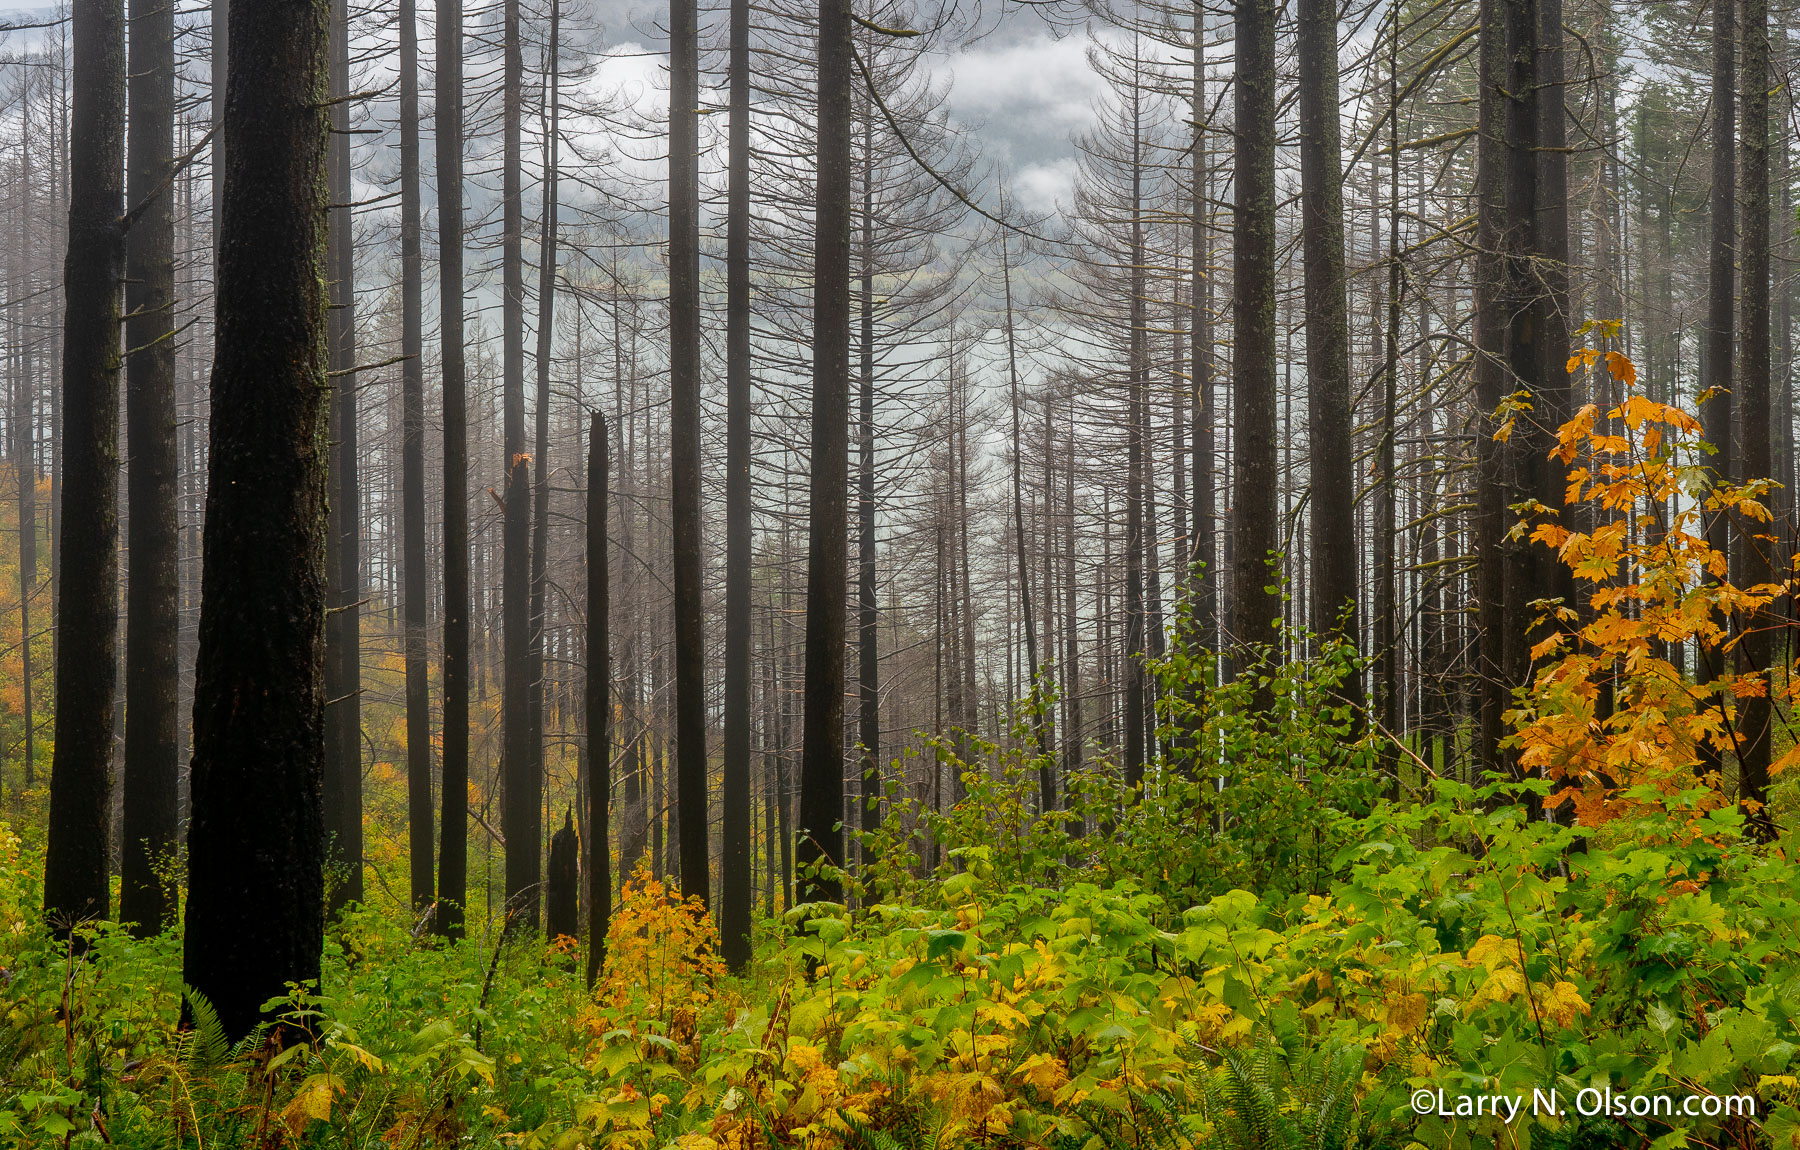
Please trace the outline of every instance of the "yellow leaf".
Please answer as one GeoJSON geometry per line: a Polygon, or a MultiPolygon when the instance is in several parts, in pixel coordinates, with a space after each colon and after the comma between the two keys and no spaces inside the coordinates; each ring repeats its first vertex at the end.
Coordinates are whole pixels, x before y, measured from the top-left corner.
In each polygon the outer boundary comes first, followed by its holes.
{"type": "Polygon", "coordinates": [[[1631,360],[1621,353],[1609,350],[1606,354],[1606,360],[1609,371],[1614,379],[1627,385],[1635,384],[1636,379],[1636,369],[1631,360]]]}
{"type": "Polygon", "coordinates": [[[310,1076],[304,1080],[293,1098],[283,1110],[283,1120],[292,1128],[304,1127],[310,1121],[329,1121],[333,1096],[344,1089],[343,1079],[328,1072],[322,1072],[310,1076]]]}
{"type": "Polygon", "coordinates": [[[1070,1080],[1067,1071],[1061,1060],[1053,1054],[1039,1053],[1029,1056],[1014,1074],[1015,1079],[1029,1085],[1043,1096],[1051,1096],[1070,1080]]]}
{"type": "Polygon", "coordinates": [[[1422,992],[1404,995],[1390,995],[1387,1000],[1386,1022],[1389,1028],[1404,1032],[1416,1031],[1423,1023],[1427,1015],[1428,1001],[1422,992]]]}
{"type": "Polygon", "coordinates": [[[1582,997],[1574,984],[1566,981],[1557,981],[1543,1002],[1543,1011],[1556,1021],[1557,1025],[1565,1027],[1569,1026],[1577,1014],[1586,1015],[1591,1014],[1591,1007],[1582,997]]]}
{"type": "Polygon", "coordinates": [[[358,1062],[374,1073],[380,1073],[384,1071],[384,1063],[380,1058],[364,1048],[351,1043],[334,1040],[331,1044],[334,1049],[346,1051],[358,1062]]]}
{"type": "Polygon", "coordinates": [[[1485,981],[1473,1001],[1472,1005],[1479,1006],[1487,1002],[1506,1002],[1516,994],[1524,992],[1526,988],[1526,980],[1520,971],[1511,967],[1503,967],[1493,971],[1485,981]]]}

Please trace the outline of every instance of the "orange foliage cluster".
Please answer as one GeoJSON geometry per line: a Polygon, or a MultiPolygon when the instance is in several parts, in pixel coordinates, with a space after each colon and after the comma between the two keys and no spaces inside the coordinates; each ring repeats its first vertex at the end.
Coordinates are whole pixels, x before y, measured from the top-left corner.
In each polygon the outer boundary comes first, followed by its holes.
{"type": "MultiPolygon", "coordinates": [[[[1540,604],[1555,631],[1532,647],[1536,680],[1508,714],[1521,767],[1562,783],[1546,804],[1572,803],[1580,823],[1594,826],[1709,782],[1714,792],[1701,808],[1725,803],[1716,780],[1699,777],[1708,747],[1723,758],[1732,752],[1737,700],[1769,691],[1769,670],[1741,668],[1730,655],[1748,623],[1766,625],[1758,615],[1793,588],[1793,579],[1742,588],[1731,583],[1727,556],[1708,543],[1704,529],[1712,516],[1729,516],[1742,528],[1772,519],[1762,499],[1772,485],[1767,479],[1734,486],[1719,479],[1704,460],[1711,451],[1693,414],[1643,395],[1631,360],[1618,352],[1585,348],[1570,359],[1569,370],[1604,376],[1619,401],[1606,406],[1587,404],[1561,429],[1552,457],[1569,467],[1564,520],[1523,521],[1517,529],[1552,549],[1590,591],[1585,613],[1563,604],[1540,604]],[[1703,684],[1678,670],[1668,654],[1689,643],[1722,673],[1703,684]]],[[[1791,702],[1800,688],[1800,677],[1778,671],[1777,692],[1791,702]]],[[[1774,767],[1778,771],[1797,760],[1791,750],[1774,767]]],[[[1756,535],[1765,548],[1775,540],[1756,535]]]]}

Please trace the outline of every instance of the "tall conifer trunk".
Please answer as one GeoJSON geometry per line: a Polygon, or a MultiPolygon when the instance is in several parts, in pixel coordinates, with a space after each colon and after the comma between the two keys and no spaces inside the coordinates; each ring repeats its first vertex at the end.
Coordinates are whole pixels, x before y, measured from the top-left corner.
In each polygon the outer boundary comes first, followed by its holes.
{"type": "Polygon", "coordinates": [[[1269,560],[1279,545],[1277,516],[1275,258],[1275,16],[1273,0],[1236,0],[1235,21],[1236,44],[1234,181],[1237,195],[1234,223],[1232,528],[1231,643],[1247,655],[1276,643],[1281,609],[1269,560]]]}
{"type": "Polygon", "coordinates": [[[144,938],[161,932],[174,918],[173,888],[164,881],[178,839],[178,665],[179,581],[176,486],[179,469],[176,436],[174,309],[174,190],[170,185],[174,140],[174,18],[166,0],[135,0],[131,12],[127,200],[141,211],[127,236],[126,302],[128,478],[128,571],[125,698],[126,706],[120,918],[144,938]]]}
{"type": "MultiPolygon", "coordinates": [[[[1734,459],[1734,338],[1736,230],[1736,0],[1713,0],[1712,63],[1712,178],[1708,208],[1709,242],[1707,311],[1701,334],[1701,417],[1704,438],[1715,450],[1709,463],[1719,479],[1733,483],[1742,475],[1734,459]]],[[[1731,555],[1731,525],[1725,513],[1712,513],[1706,522],[1707,543],[1720,555],[1731,555]]],[[[1711,682],[1724,671],[1722,651],[1700,649],[1695,674],[1699,682],[1711,682]]],[[[1724,767],[1723,757],[1707,742],[1701,747],[1702,769],[1716,773],[1724,767]]]]}
{"type": "Polygon", "coordinates": [[[670,99],[670,450],[676,728],[676,813],[679,821],[680,877],[683,894],[710,901],[709,803],[707,769],[700,438],[699,188],[698,161],[699,51],[696,0],[672,0],[670,11],[671,90],[670,99]]]}
{"type": "Polygon", "coordinates": [[[52,572],[56,582],[55,729],[44,879],[46,921],[62,936],[76,923],[109,915],[110,802],[118,655],[118,516],[117,497],[120,342],[120,287],[125,257],[123,228],[126,59],[123,0],[76,0],[71,9],[72,89],[69,131],[68,249],[65,264],[60,446],[61,508],[57,516],[52,572]]]}
{"type": "Polygon", "coordinates": [[[347,0],[333,0],[332,20],[331,103],[332,132],[328,164],[329,193],[331,197],[328,254],[332,299],[328,326],[331,386],[331,484],[327,560],[332,602],[327,618],[325,821],[335,882],[328,886],[332,913],[363,898],[362,853],[360,677],[360,502],[356,363],[354,223],[349,124],[349,37],[347,0]]]}
{"type": "Polygon", "coordinates": [[[822,865],[841,868],[845,861],[841,825],[843,814],[843,715],[847,540],[850,227],[850,138],[852,78],[851,12],[848,0],[820,0],[818,35],[818,172],[816,186],[812,361],[811,460],[801,801],[796,862],[805,874],[802,901],[838,901],[843,895],[840,881],[815,869],[822,865]]]}
{"type": "MultiPolygon", "coordinates": [[[[1743,279],[1740,299],[1741,377],[1741,474],[1746,479],[1774,478],[1770,428],[1771,402],[1770,113],[1771,59],[1767,0],[1742,0],[1742,81],[1740,266],[1743,279]]],[[[1773,820],[1761,807],[1767,802],[1773,730],[1771,696],[1778,687],[1771,680],[1764,694],[1742,699],[1738,718],[1739,798],[1751,811],[1751,825],[1765,840],[1774,838],[1773,820]]],[[[1780,531],[1745,517],[1739,522],[1736,583],[1744,588],[1773,581],[1772,554],[1780,542],[1780,531]]],[[[1767,676],[1775,650],[1772,612],[1750,612],[1743,619],[1738,655],[1744,673],[1767,676]]],[[[1774,505],[1773,492],[1763,502],[1774,505]]],[[[1777,136],[1785,148],[1787,134],[1777,136]]]]}
{"type": "Polygon", "coordinates": [[[464,345],[462,118],[462,0],[436,0],[434,141],[439,230],[439,282],[441,382],[443,413],[443,693],[441,832],[435,923],[444,937],[461,938],[466,917],[470,666],[470,588],[467,486],[468,467],[464,345]]]}
{"type": "Polygon", "coordinates": [[[502,407],[504,475],[501,594],[503,622],[502,747],[502,834],[506,841],[504,891],[515,930],[534,932],[539,928],[542,866],[541,778],[537,769],[542,746],[533,747],[530,699],[535,686],[530,662],[530,461],[525,452],[524,405],[524,299],[522,173],[523,64],[519,0],[504,0],[502,7],[502,180],[501,208],[502,318],[502,407]]]}
{"type": "MultiPolygon", "coordinates": [[[[1305,296],[1312,581],[1312,616],[1314,631],[1356,644],[1360,633],[1357,615],[1357,551],[1354,540],[1354,497],[1358,486],[1354,472],[1353,415],[1350,390],[1348,315],[1345,284],[1344,219],[1338,68],[1337,5],[1334,0],[1300,0],[1297,36],[1305,296]]],[[[1343,684],[1348,697],[1360,702],[1360,676],[1352,675],[1343,684]]]]}
{"type": "MultiPolygon", "coordinates": [[[[723,956],[731,969],[741,971],[751,958],[750,820],[752,587],[751,460],[750,424],[751,384],[749,238],[750,0],[730,0],[727,210],[726,457],[726,616],[723,733],[723,819],[720,927],[723,956]]],[[[773,838],[770,834],[771,873],[773,868],[773,838]]]]}
{"type": "Polygon", "coordinates": [[[535,353],[535,439],[533,469],[535,476],[533,498],[527,682],[527,726],[534,791],[541,788],[544,775],[544,734],[546,703],[545,654],[550,485],[550,369],[553,356],[558,246],[558,204],[560,0],[551,0],[549,40],[544,59],[543,192],[539,247],[538,313],[535,353]]]}
{"type": "Polygon", "coordinates": [[[430,709],[426,637],[429,597],[426,555],[421,210],[417,20],[416,0],[399,0],[400,77],[402,336],[402,535],[402,611],[406,723],[410,898],[415,912],[422,911],[434,901],[430,709]]]}
{"type": "Polygon", "coordinates": [[[329,8],[318,0],[265,0],[234,6],[225,125],[227,165],[223,191],[199,649],[196,675],[189,866],[183,978],[210,1001],[233,1041],[252,1031],[267,1000],[286,997],[288,984],[318,979],[323,935],[323,828],[325,544],[327,522],[325,183],[329,114],[326,105],[329,8]]]}
{"type": "Polygon", "coordinates": [[[585,833],[591,870],[588,927],[587,985],[592,988],[605,961],[605,939],[612,913],[612,889],[609,829],[611,786],[611,723],[610,579],[607,531],[610,482],[606,422],[597,410],[590,418],[586,521],[587,613],[585,707],[589,783],[585,833]]]}

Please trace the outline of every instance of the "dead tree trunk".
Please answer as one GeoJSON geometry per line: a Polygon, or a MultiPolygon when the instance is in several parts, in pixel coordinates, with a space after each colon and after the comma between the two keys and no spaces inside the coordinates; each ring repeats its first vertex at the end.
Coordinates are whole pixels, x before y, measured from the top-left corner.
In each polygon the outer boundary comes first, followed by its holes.
{"type": "Polygon", "coordinates": [[[443,665],[442,806],[435,924],[444,937],[455,939],[463,935],[467,878],[470,646],[470,606],[463,280],[462,73],[462,0],[436,0],[435,105],[435,160],[439,227],[439,286],[444,458],[443,665]]]}
{"type": "Polygon", "coordinates": [[[213,371],[201,621],[196,679],[184,980],[211,1001],[232,1040],[247,1034],[261,1018],[263,1003],[319,976],[323,928],[324,832],[322,810],[325,575],[322,564],[327,515],[325,185],[329,113],[318,97],[326,89],[329,29],[326,6],[301,0],[234,5],[225,128],[227,163],[222,206],[216,354],[213,371]]]}
{"type": "MultiPolygon", "coordinates": [[[[539,249],[538,316],[534,359],[536,388],[533,504],[531,516],[530,586],[528,608],[527,663],[525,672],[527,745],[532,789],[540,806],[544,772],[544,738],[546,702],[545,649],[548,567],[550,482],[550,369],[554,346],[555,289],[558,253],[558,174],[560,1],[552,0],[548,43],[544,60],[545,107],[542,120],[544,177],[539,249]]],[[[547,935],[554,941],[557,931],[547,927],[547,935]]],[[[574,927],[572,909],[566,926],[574,927]]]]}
{"type": "Polygon", "coordinates": [[[1248,669],[1242,658],[1277,657],[1281,607],[1269,561],[1278,548],[1275,275],[1275,15],[1272,0],[1236,0],[1235,156],[1233,406],[1234,411],[1232,527],[1231,642],[1242,654],[1234,663],[1237,670],[1248,669]]]}
{"type": "Polygon", "coordinates": [[[750,264],[749,259],[749,196],[750,0],[731,0],[730,11],[727,207],[726,460],[726,617],[723,724],[723,819],[720,929],[723,956],[729,968],[741,972],[751,958],[750,818],[752,589],[750,264]]]}
{"type": "MultiPolygon", "coordinates": [[[[1767,0],[1742,0],[1742,77],[1740,270],[1743,278],[1740,303],[1741,373],[1741,473],[1746,480],[1774,478],[1771,444],[1771,344],[1769,114],[1771,59],[1767,0]]],[[[1755,831],[1766,839],[1774,838],[1773,822],[1763,808],[1768,796],[1775,684],[1770,681],[1764,694],[1742,699],[1738,716],[1739,800],[1745,804],[1755,831]]],[[[1771,553],[1780,544],[1775,531],[1746,518],[1739,523],[1736,583],[1744,588],[1774,581],[1771,553]]],[[[1742,621],[1739,657],[1744,674],[1768,676],[1774,651],[1772,612],[1750,612],[1742,621]]],[[[1786,132],[1776,137],[1786,147],[1786,132]]],[[[1772,492],[1764,504],[1774,503],[1772,492]]]]}
{"type": "Polygon", "coordinates": [[[709,804],[707,772],[702,527],[701,511],[698,113],[699,73],[697,14],[695,0],[674,0],[670,9],[671,80],[670,163],[671,510],[676,693],[676,781],[682,892],[706,902],[710,899],[709,804]]]}
{"type": "MultiPolygon", "coordinates": [[[[1332,0],[1300,0],[1297,36],[1306,326],[1310,468],[1309,502],[1312,560],[1312,620],[1316,634],[1356,645],[1360,632],[1357,615],[1357,551],[1354,538],[1355,474],[1344,256],[1344,214],[1338,70],[1338,8],[1332,0]]],[[[1352,674],[1342,686],[1352,703],[1361,703],[1360,675],[1352,674]]]]}
{"type": "Polygon", "coordinates": [[[144,938],[160,932],[174,920],[174,891],[165,878],[178,844],[178,666],[179,580],[176,487],[179,466],[176,437],[174,309],[174,213],[172,179],[174,136],[174,24],[172,7],[161,0],[136,0],[131,15],[127,199],[141,211],[127,236],[127,323],[128,547],[123,834],[120,918],[144,938]]]}
{"type": "Polygon", "coordinates": [[[803,748],[798,863],[804,874],[802,901],[841,901],[842,883],[823,869],[843,867],[843,713],[847,543],[849,286],[850,270],[850,138],[852,77],[851,12],[848,0],[820,0],[818,39],[818,171],[816,187],[813,318],[810,505],[807,574],[803,748]]]}
{"type": "Polygon", "coordinates": [[[606,935],[612,915],[609,831],[611,784],[611,733],[610,576],[607,543],[609,476],[606,422],[597,410],[590,419],[588,493],[586,516],[587,613],[585,706],[589,783],[586,834],[591,871],[588,934],[587,984],[592,988],[604,964],[606,935]]]}
{"type": "Polygon", "coordinates": [[[415,913],[424,911],[434,900],[430,711],[426,635],[429,595],[426,557],[421,209],[417,21],[415,0],[399,0],[400,77],[402,334],[402,535],[402,604],[406,721],[410,896],[415,913]]]}
{"type": "Polygon", "coordinates": [[[332,600],[327,618],[325,815],[331,866],[338,871],[336,882],[328,886],[331,914],[363,898],[362,853],[360,677],[360,502],[357,427],[354,228],[349,125],[349,37],[347,0],[333,0],[331,83],[332,134],[328,165],[331,204],[328,242],[332,296],[328,335],[332,383],[330,528],[326,553],[332,600]]]}
{"type": "MultiPolygon", "coordinates": [[[[1712,180],[1709,203],[1709,269],[1707,311],[1702,337],[1701,418],[1705,440],[1716,449],[1710,464],[1719,480],[1733,483],[1741,475],[1733,460],[1734,422],[1734,337],[1736,230],[1736,0],[1714,0],[1712,43],[1712,180]]],[[[1724,556],[1731,553],[1731,525],[1725,513],[1712,513],[1707,520],[1706,538],[1713,550],[1724,556]]],[[[1712,683],[1723,671],[1722,651],[1699,649],[1696,680],[1712,683]]],[[[1701,746],[1703,770],[1716,774],[1723,766],[1723,756],[1708,742],[1701,746]]]]}
{"type": "Polygon", "coordinates": [[[70,113],[68,246],[64,274],[61,457],[62,506],[58,526],[55,670],[55,733],[44,880],[45,917],[59,937],[79,922],[106,917],[109,911],[110,801],[118,652],[118,394],[120,359],[120,287],[125,255],[123,218],[126,57],[123,0],[78,0],[71,8],[72,92],[70,113]]]}

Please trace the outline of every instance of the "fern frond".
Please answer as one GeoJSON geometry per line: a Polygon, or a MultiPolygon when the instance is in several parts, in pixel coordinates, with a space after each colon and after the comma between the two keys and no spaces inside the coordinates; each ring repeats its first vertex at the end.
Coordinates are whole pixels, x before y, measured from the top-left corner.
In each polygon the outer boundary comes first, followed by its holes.
{"type": "Polygon", "coordinates": [[[230,1057],[231,1045],[216,1010],[206,996],[193,987],[184,984],[184,994],[193,1023],[191,1040],[187,1045],[184,1061],[190,1072],[201,1072],[217,1066],[230,1057]]]}

